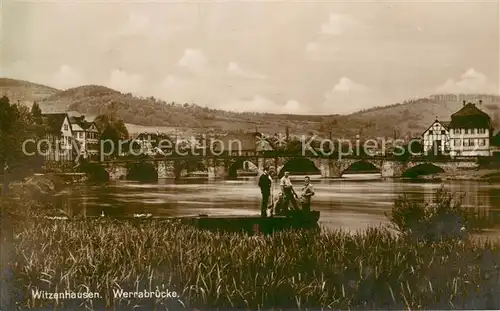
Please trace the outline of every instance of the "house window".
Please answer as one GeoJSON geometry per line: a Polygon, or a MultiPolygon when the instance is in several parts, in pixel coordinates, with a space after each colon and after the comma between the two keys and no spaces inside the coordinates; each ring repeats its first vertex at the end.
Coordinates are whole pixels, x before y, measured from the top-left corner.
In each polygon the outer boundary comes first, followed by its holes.
{"type": "Polygon", "coordinates": [[[445,129],[444,131],[443,129],[441,132],[442,135],[445,135],[446,133],[445,129]]]}
{"type": "Polygon", "coordinates": [[[64,130],[66,131],[70,130],[69,129],[67,124],[64,124],[64,130]]]}

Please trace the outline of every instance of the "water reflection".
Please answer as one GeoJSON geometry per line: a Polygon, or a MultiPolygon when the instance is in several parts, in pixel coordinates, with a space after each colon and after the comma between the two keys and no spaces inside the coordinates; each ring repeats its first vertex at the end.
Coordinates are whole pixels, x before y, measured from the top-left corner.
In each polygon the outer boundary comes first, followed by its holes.
{"type": "MultiPolygon", "coordinates": [[[[226,214],[245,215],[259,215],[260,194],[255,176],[236,180],[214,181],[191,179],[175,181],[171,180],[161,180],[156,183],[144,183],[119,181],[105,185],[77,185],[58,196],[58,207],[69,215],[79,217],[98,216],[103,212],[107,215],[131,215],[135,213],[150,213],[156,216],[175,216],[205,214],[220,215],[226,214]]],[[[389,213],[396,198],[404,192],[412,200],[423,202],[432,200],[434,193],[443,185],[439,183],[415,181],[359,179],[336,179],[326,180],[312,178],[316,194],[313,198],[313,208],[321,211],[321,224],[335,228],[341,227],[352,230],[362,229],[368,226],[375,226],[387,221],[385,213],[389,213]]],[[[483,211],[496,219],[500,219],[500,185],[467,181],[444,182],[445,189],[463,195],[463,202],[466,207],[483,211]]],[[[276,182],[273,189],[274,196],[280,191],[276,182]]],[[[299,189],[302,180],[295,180],[294,185],[299,189]]]]}

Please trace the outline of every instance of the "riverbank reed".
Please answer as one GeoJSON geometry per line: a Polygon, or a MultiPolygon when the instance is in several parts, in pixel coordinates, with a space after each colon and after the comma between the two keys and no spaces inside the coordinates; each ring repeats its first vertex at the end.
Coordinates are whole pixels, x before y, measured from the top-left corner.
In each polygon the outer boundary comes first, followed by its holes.
{"type": "Polygon", "coordinates": [[[8,299],[18,302],[17,307],[39,309],[68,310],[84,308],[98,310],[158,310],[186,308],[255,309],[312,309],[323,308],[346,309],[462,309],[500,309],[500,280],[499,276],[500,246],[489,242],[469,241],[441,241],[430,243],[416,242],[410,243],[384,228],[371,228],[355,234],[340,230],[319,232],[313,231],[288,231],[266,236],[204,232],[169,221],[146,221],[140,222],[120,221],[103,218],[83,221],[63,221],[37,220],[16,228],[7,265],[11,279],[7,284],[8,299]],[[99,293],[100,299],[62,300],[57,301],[35,299],[31,293],[36,289],[51,292],[88,290],[99,293]],[[176,298],[128,299],[114,297],[114,291],[121,289],[128,291],[174,290],[180,296],[176,298]]]}
{"type": "Polygon", "coordinates": [[[411,200],[404,194],[398,197],[395,201],[390,214],[385,213],[389,221],[389,226],[400,233],[401,237],[405,238],[408,242],[421,241],[435,242],[445,240],[467,239],[470,233],[479,232],[485,229],[495,227],[498,223],[498,215],[494,213],[489,214],[487,210],[478,209],[474,210],[463,207],[463,194],[459,195],[450,192],[441,187],[435,193],[432,200],[426,202],[411,200]]]}

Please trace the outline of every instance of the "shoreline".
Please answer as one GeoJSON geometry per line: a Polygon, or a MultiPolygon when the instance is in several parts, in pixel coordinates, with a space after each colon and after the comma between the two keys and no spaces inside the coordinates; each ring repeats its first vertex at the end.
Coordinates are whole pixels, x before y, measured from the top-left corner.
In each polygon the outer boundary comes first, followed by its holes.
{"type": "Polygon", "coordinates": [[[482,169],[470,170],[465,170],[455,173],[441,173],[426,175],[422,175],[417,177],[411,178],[406,178],[402,177],[401,179],[406,180],[414,180],[437,181],[465,181],[492,182],[500,182],[500,169],[486,169],[482,169]]]}

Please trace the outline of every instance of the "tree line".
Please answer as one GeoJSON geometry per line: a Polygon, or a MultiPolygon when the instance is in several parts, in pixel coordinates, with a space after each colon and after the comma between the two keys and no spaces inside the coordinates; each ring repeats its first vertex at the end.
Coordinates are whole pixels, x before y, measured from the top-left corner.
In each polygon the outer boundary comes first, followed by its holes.
{"type": "MultiPolygon", "coordinates": [[[[20,180],[42,169],[44,162],[43,156],[37,153],[36,144],[24,144],[28,141],[38,141],[47,137],[47,135],[59,135],[60,133],[50,133],[51,126],[45,122],[40,108],[38,103],[34,102],[31,109],[18,103],[11,103],[7,96],[3,96],[0,100],[0,179],[3,185],[1,189],[2,194],[7,193],[10,181],[20,180]]],[[[112,115],[100,115],[94,120],[101,133],[100,140],[110,140],[117,145],[119,140],[127,140],[129,135],[124,121],[112,115]]]]}

